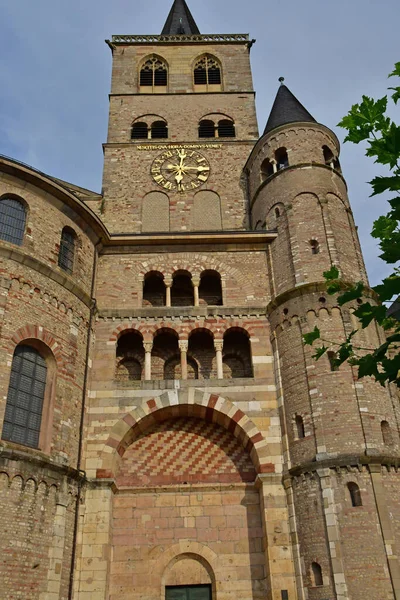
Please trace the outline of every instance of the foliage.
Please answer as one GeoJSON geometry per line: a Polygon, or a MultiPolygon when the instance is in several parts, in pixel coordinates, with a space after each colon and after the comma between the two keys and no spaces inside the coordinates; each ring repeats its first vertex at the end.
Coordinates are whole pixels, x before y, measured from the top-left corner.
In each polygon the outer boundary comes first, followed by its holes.
{"type": "MultiPolygon", "coordinates": [[[[385,304],[400,296],[400,268],[394,265],[400,261],[400,194],[389,200],[390,209],[388,213],[379,217],[373,224],[372,236],[379,241],[380,258],[393,266],[393,273],[370,291],[362,282],[352,285],[342,280],[337,267],[333,266],[324,275],[329,295],[339,293],[338,301],[340,306],[357,299],[358,307],[354,314],[359,320],[360,328],[353,330],[343,343],[336,344],[337,348],[334,364],[335,368],[347,360],[351,364],[358,367],[358,378],[371,376],[382,385],[392,381],[400,388],[400,323],[393,318],[388,318],[385,304]],[[366,328],[373,320],[387,332],[386,342],[376,348],[364,348],[357,346],[353,339],[358,330],[366,328]],[[379,304],[371,304],[370,299],[377,300],[379,304]]],[[[348,131],[345,140],[356,144],[366,142],[366,155],[375,159],[374,162],[386,166],[390,172],[390,176],[377,176],[369,182],[373,190],[371,196],[389,192],[400,192],[400,128],[387,115],[388,95],[376,100],[363,95],[361,104],[355,104],[338,125],[348,131]]],[[[318,339],[332,346],[332,342],[323,341],[319,330],[316,326],[313,331],[303,336],[305,344],[313,345],[318,339]]],[[[400,87],[390,87],[392,100],[396,105],[400,99],[400,87]]],[[[327,352],[328,347],[324,345],[317,348],[313,356],[317,360],[327,352]]],[[[400,77],[400,62],[398,62],[389,77],[400,77]]]]}

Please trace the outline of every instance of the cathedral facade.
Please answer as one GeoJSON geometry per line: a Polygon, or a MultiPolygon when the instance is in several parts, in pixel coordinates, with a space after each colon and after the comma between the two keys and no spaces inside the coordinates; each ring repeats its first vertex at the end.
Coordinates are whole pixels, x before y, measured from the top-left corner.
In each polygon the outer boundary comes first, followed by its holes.
{"type": "MultiPolygon", "coordinates": [[[[0,157],[0,507],[0,599],[12,600],[400,600],[398,547],[400,543],[399,406],[395,394],[367,379],[359,381],[352,365],[334,366],[335,350],[354,327],[357,302],[342,307],[327,293],[323,272],[335,264],[346,282],[368,281],[339,158],[339,143],[334,133],[316,120],[281,81],[268,122],[259,136],[250,61],[251,40],[244,34],[202,35],[184,0],[175,0],[161,35],[118,35],[109,40],[113,63],[108,136],[105,144],[102,194],[51,177],[10,158],[0,157]],[[318,363],[301,337],[318,325],[330,350],[318,363]]],[[[379,344],[383,334],[373,324],[356,336],[362,348],[379,344]]]]}

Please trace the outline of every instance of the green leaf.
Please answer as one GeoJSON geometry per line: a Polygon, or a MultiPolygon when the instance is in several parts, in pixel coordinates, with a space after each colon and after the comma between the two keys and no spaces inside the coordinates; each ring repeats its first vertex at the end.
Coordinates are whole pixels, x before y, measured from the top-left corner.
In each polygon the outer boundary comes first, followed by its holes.
{"type": "Polygon", "coordinates": [[[354,104],[349,112],[338,125],[349,132],[344,141],[350,141],[357,144],[362,141],[368,139],[373,131],[382,129],[385,125],[385,114],[387,106],[387,97],[385,96],[377,101],[364,95],[360,104],[354,104]]]}
{"type": "Polygon", "coordinates": [[[339,278],[339,271],[337,267],[336,266],[332,266],[330,270],[324,272],[323,275],[326,280],[327,281],[331,281],[335,280],[339,278]]]}
{"type": "Polygon", "coordinates": [[[358,379],[362,378],[366,376],[369,376],[377,378],[379,377],[379,371],[378,371],[376,358],[371,354],[367,354],[357,360],[358,368],[358,379]]]}
{"type": "Polygon", "coordinates": [[[396,176],[388,177],[378,176],[369,182],[368,182],[372,187],[374,191],[371,195],[371,197],[378,194],[382,193],[386,191],[400,191],[400,177],[396,176]]]}
{"type": "Polygon", "coordinates": [[[366,155],[372,157],[376,156],[376,162],[385,165],[389,165],[391,170],[396,166],[400,153],[400,128],[388,119],[382,129],[384,129],[384,133],[381,138],[371,140],[369,147],[366,152],[366,155]]]}
{"type": "Polygon", "coordinates": [[[312,355],[312,359],[313,358],[316,360],[318,360],[327,352],[328,348],[324,346],[317,348],[315,354],[312,355]]]}
{"type": "Polygon", "coordinates": [[[362,296],[364,288],[364,284],[362,282],[358,282],[355,286],[353,286],[346,291],[346,292],[339,296],[338,301],[339,305],[341,306],[350,301],[355,300],[361,296],[362,296]]]}
{"type": "Polygon", "coordinates": [[[395,92],[392,95],[392,99],[396,105],[400,98],[400,87],[389,87],[388,89],[395,92]]]}
{"type": "Polygon", "coordinates": [[[354,315],[359,319],[362,325],[362,328],[366,328],[374,319],[380,324],[386,319],[387,311],[386,307],[382,305],[377,306],[373,306],[368,302],[361,304],[355,312],[354,310],[354,315]]]}
{"type": "Polygon", "coordinates": [[[400,293],[400,277],[396,276],[392,276],[384,279],[382,282],[383,283],[373,287],[373,289],[378,295],[381,302],[391,301],[393,297],[397,297],[400,293]]]}
{"type": "Polygon", "coordinates": [[[316,340],[320,338],[320,331],[318,327],[315,327],[313,331],[309,333],[303,335],[303,339],[305,344],[308,345],[312,345],[316,340]]]}

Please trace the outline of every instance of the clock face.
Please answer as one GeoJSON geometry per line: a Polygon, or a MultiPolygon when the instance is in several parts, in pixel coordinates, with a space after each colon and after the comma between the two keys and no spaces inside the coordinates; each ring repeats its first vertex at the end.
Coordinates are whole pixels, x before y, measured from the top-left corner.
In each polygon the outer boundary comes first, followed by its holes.
{"type": "Polygon", "coordinates": [[[166,190],[183,192],[197,189],[207,181],[210,173],[210,166],[206,158],[196,151],[181,149],[171,149],[164,152],[153,161],[151,168],[151,176],[157,184],[166,190]]]}

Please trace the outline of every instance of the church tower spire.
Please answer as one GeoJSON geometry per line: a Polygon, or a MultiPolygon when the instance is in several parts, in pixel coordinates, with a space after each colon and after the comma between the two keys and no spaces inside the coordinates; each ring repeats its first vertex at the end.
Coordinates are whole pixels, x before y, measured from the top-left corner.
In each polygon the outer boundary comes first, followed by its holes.
{"type": "Polygon", "coordinates": [[[264,135],[276,128],[290,123],[299,122],[311,122],[316,123],[315,119],[312,116],[288,88],[283,82],[283,78],[280,78],[281,84],[279,88],[273,105],[264,131],[264,135]]]}
{"type": "Polygon", "coordinates": [[[201,34],[192,15],[187,5],[185,0],[175,0],[168,16],[161,34],[164,35],[184,35],[201,34]]]}

